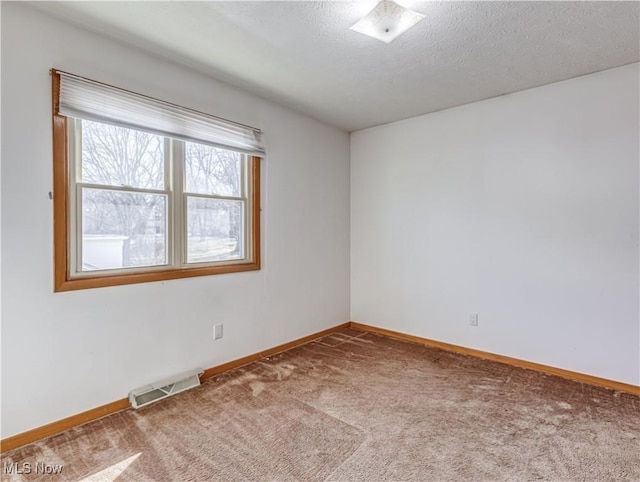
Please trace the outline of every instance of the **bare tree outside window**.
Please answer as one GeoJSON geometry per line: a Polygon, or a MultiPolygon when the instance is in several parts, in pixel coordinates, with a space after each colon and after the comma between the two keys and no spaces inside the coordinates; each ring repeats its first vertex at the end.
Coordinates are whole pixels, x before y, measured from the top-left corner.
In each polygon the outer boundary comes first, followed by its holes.
{"type": "Polygon", "coordinates": [[[241,180],[241,165],[242,155],[236,152],[220,149],[206,145],[187,142],[185,146],[185,174],[186,192],[235,197],[240,197],[242,193],[241,180]]]}
{"type": "Polygon", "coordinates": [[[164,189],[164,138],[153,134],[101,123],[86,121],[82,121],[82,157],[81,178],[83,182],[116,186],[126,186],[147,189],[164,189]]]}

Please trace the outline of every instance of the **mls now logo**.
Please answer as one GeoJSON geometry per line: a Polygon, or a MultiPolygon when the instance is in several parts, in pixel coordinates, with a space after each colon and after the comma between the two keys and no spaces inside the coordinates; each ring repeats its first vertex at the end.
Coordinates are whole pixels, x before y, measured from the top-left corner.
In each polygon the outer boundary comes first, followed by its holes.
{"type": "Polygon", "coordinates": [[[3,462],[3,475],[39,474],[57,475],[61,474],[64,466],[60,464],[48,464],[39,462],[34,464],[28,463],[11,463],[3,462]]]}

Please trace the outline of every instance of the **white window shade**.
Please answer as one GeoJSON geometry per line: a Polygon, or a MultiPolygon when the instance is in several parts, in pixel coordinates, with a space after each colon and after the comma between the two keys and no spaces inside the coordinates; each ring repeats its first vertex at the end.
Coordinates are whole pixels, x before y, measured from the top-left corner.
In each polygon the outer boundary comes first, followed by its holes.
{"type": "Polygon", "coordinates": [[[60,85],[59,114],[66,116],[96,121],[149,132],[160,135],[234,150],[264,158],[265,152],[261,130],[257,129],[122,89],[64,72],[56,71],[60,76],[60,85]]]}

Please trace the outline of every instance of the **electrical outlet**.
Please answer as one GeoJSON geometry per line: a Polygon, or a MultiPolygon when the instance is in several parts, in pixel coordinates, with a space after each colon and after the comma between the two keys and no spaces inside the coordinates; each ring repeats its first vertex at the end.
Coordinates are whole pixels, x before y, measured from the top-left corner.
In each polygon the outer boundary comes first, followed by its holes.
{"type": "Polygon", "coordinates": [[[478,326],[478,315],[477,313],[473,313],[469,315],[469,325],[472,326],[478,326]]]}
{"type": "Polygon", "coordinates": [[[214,340],[221,339],[223,336],[223,324],[218,324],[214,325],[214,340]]]}

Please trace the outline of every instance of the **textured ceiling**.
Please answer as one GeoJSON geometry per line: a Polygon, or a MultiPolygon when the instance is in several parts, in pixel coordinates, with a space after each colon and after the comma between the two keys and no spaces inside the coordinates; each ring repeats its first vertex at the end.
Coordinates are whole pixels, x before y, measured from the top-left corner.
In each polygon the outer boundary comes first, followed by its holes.
{"type": "Polygon", "coordinates": [[[243,88],[350,131],[381,124],[634,62],[640,61],[640,2],[442,2],[398,1],[427,16],[423,21],[389,45],[348,29],[377,4],[377,0],[358,1],[162,2],[38,2],[37,7],[81,26],[136,45],[146,50],[194,68],[213,77],[243,88]]]}

